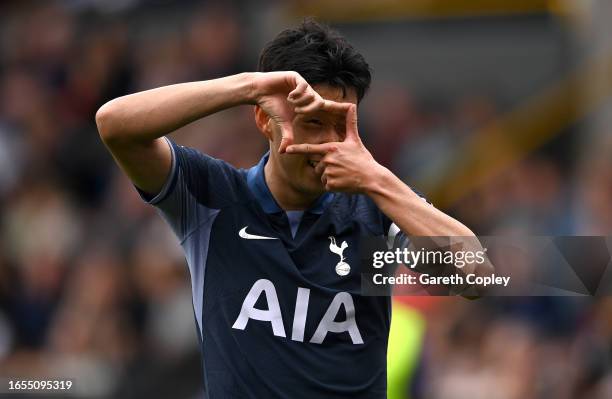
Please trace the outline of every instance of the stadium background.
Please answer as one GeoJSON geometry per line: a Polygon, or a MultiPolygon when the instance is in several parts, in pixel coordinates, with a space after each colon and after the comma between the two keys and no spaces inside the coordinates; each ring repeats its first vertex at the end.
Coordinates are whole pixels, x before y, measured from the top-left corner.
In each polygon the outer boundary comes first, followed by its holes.
{"type": "MultiPolygon", "coordinates": [[[[260,47],[280,30],[308,15],[315,15],[339,28],[364,54],[374,70],[373,88],[360,107],[360,133],[376,158],[430,198],[433,203],[466,223],[478,234],[609,235],[612,230],[612,28],[612,3],[606,0],[506,1],[431,0],[399,1],[259,1],[225,2],[109,0],[69,0],[41,2],[3,1],[0,10],[0,377],[66,376],[77,380],[77,398],[196,398],[201,375],[186,267],[178,244],[153,209],[145,206],[106,152],[96,132],[93,113],[107,100],[127,93],[176,82],[206,79],[254,69],[260,47]]],[[[398,326],[394,326],[394,363],[390,368],[390,398],[612,398],[612,298],[551,297],[462,299],[463,298],[396,298],[398,326]]],[[[229,110],[184,128],[176,139],[244,168],[256,163],[267,145],[255,129],[249,106],[229,110]]]]}

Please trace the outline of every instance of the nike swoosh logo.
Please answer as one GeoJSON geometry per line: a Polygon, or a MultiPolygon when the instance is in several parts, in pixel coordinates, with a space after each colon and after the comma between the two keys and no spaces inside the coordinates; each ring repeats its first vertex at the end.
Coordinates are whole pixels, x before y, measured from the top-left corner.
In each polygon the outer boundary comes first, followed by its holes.
{"type": "Polygon", "coordinates": [[[257,240],[275,240],[279,238],[263,236],[250,234],[246,232],[246,230],[248,226],[244,226],[238,233],[240,237],[244,239],[257,240]]]}

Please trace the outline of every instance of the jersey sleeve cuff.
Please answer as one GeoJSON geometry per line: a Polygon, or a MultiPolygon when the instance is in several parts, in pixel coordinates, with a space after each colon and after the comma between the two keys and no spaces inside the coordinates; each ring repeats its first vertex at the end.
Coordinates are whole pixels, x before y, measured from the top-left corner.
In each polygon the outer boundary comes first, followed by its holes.
{"type": "Polygon", "coordinates": [[[139,194],[143,201],[151,205],[156,205],[167,197],[171,191],[174,185],[176,179],[177,169],[176,155],[174,146],[171,140],[164,136],[164,140],[165,139],[170,148],[171,154],[171,169],[165,182],[160,191],[156,195],[152,195],[143,191],[137,187],[136,188],[139,194]]]}

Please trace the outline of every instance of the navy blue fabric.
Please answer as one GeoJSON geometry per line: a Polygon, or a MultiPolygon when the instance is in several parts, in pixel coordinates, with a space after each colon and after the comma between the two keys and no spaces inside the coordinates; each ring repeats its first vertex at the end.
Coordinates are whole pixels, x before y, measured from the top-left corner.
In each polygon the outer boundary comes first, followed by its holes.
{"type": "MultiPolygon", "coordinates": [[[[269,157],[269,151],[261,159],[258,164],[248,170],[247,175],[247,180],[249,188],[254,196],[256,197],[262,208],[266,213],[273,213],[282,212],[282,210],[273,197],[266,183],[265,178],[264,169],[269,157]]],[[[318,199],[308,211],[312,213],[321,214],[333,199],[335,194],[327,192],[322,195],[318,199]]]]}
{"type": "MultiPolygon", "coordinates": [[[[201,309],[195,308],[202,345],[206,396],[211,399],[242,398],[357,398],[380,399],[386,397],[386,356],[391,307],[390,298],[360,296],[359,242],[366,237],[387,235],[391,222],[367,196],[336,193],[323,195],[311,209],[304,212],[295,238],[291,233],[289,220],[272,196],[266,184],[263,172],[266,156],[252,169],[242,170],[191,149],[171,143],[175,165],[168,180],[166,193],[154,203],[178,236],[189,259],[191,274],[204,273],[203,287],[194,286],[194,303],[201,303],[201,309]],[[244,329],[233,328],[247,295],[255,283],[263,279],[270,281],[276,290],[286,337],[274,336],[271,322],[250,319],[244,329]],[[356,343],[348,332],[328,332],[321,344],[309,342],[335,296],[341,293],[349,293],[355,307],[355,321],[364,343],[356,343]],[[303,341],[291,339],[298,289],[310,290],[303,341]],[[350,274],[339,276],[335,269],[341,258],[331,250],[331,236],[339,246],[346,243],[343,255],[350,266],[350,274]],[[245,228],[248,234],[272,238],[266,240],[240,238],[239,231],[245,228]]],[[[271,299],[264,294],[254,307],[265,310],[271,299]]],[[[335,321],[347,319],[347,308],[341,307],[335,321]]]]}

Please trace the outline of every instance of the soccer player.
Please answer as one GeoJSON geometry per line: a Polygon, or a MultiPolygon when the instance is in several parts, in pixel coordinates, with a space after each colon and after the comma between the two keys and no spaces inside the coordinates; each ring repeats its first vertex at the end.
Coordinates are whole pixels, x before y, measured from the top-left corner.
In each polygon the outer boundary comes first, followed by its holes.
{"type": "Polygon", "coordinates": [[[212,80],[171,85],[114,99],[100,108],[95,118],[102,140],[143,197],[158,209],[181,242],[190,272],[195,316],[202,353],[206,396],[210,398],[386,398],[386,357],[391,305],[390,298],[360,296],[359,247],[362,237],[398,234],[421,236],[473,236],[468,228],[426,202],[386,168],[375,161],[360,139],[357,122],[357,106],[370,86],[371,74],[364,57],[336,32],[314,21],[306,21],[296,28],[283,31],[262,50],[257,73],[244,73],[212,80]],[[191,122],[224,109],[245,104],[254,105],[254,124],[268,140],[270,149],[255,166],[245,171],[167,139],[165,135],[191,122]]]}

